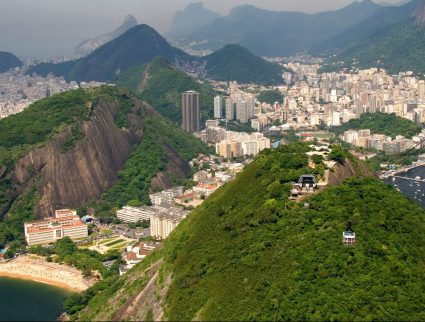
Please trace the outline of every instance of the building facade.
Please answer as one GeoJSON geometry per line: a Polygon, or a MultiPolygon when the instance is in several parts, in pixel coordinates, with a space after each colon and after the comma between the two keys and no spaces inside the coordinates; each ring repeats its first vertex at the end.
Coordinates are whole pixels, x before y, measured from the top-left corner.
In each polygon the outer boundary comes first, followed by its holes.
{"type": "Polygon", "coordinates": [[[147,207],[136,207],[126,206],[122,209],[118,211],[117,212],[117,218],[121,220],[126,223],[135,223],[139,221],[145,220],[149,220],[152,213],[147,207]]]}
{"type": "Polygon", "coordinates": [[[52,243],[64,237],[69,237],[74,240],[88,237],[88,229],[87,225],[83,223],[77,215],[75,211],[64,209],[66,210],[59,210],[55,212],[55,217],[50,217],[43,220],[28,222],[24,224],[25,237],[26,241],[29,246],[40,245],[52,243]]]}
{"type": "Polygon", "coordinates": [[[191,133],[200,132],[200,93],[193,91],[189,91],[182,94],[182,128],[186,131],[191,133]]]}

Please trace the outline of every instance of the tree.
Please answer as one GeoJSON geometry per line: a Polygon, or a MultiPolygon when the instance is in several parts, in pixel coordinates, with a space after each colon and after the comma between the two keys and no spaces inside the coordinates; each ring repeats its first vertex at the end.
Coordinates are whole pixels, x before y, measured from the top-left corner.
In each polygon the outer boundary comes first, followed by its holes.
{"type": "Polygon", "coordinates": [[[259,94],[257,98],[259,102],[263,103],[267,103],[271,105],[272,105],[276,102],[277,102],[281,104],[283,103],[284,96],[277,90],[267,90],[269,91],[264,91],[259,94]]]}
{"type": "Polygon", "coordinates": [[[320,155],[315,154],[315,156],[314,154],[311,158],[313,162],[317,165],[321,164],[323,161],[323,157],[320,155]]]}
{"type": "Polygon", "coordinates": [[[332,146],[332,150],[329,156],[330,159],[339,163],[342,164],[345,162],[346,154],[346,153],[341,146],[337,145],[333,145],[335,146],[332,146]]]}

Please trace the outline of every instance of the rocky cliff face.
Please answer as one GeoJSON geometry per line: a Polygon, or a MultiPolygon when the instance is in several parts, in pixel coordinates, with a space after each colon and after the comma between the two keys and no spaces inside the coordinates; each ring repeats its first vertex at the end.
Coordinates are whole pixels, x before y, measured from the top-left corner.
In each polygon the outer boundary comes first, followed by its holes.
{"type": "Polygon", "coordinates": [[[349,160],[351,159],[346,159],[344,164],[337,164],[329,174],[328,182],[329,186],[337,186],[342,184],[347,178],[355,177],[374,176],[374,173],[369,169],[367,167],[363,162],[355,161],[349,160]]]}
{"type": "Polygon", "coordinates": [[[416,25],[420,27],[425,27],[425,0],[419,8],[416,14],[416,25]]]}
{"type": "Polygon", "coordinates": [[[143,114],[149,111],[149,108],[137,102],[131,117],[131,126],[127,129],[118,129],[115,123],[119,106],[117,102],[109,101],[100,101],[89,121],[85,122],[81,127],[84,137],[76,143],[75,147],[64,153],[62,146],[72,135],[71,129],[59,134],[50,142],[44,146],[34,149],[16,163],[11,176],[15,188],[12,194],[16,196],[21,194],[36,182],[39,197],[39,201],[36,212],[39,217],[44,217],[49,215],[56,209],[63,207],[78,207],[89,201],[98,199],[105,190],[117,179],[116,173],[123,168],[132,151],[132,147],[139,142],[143,135],[143,114]]]}

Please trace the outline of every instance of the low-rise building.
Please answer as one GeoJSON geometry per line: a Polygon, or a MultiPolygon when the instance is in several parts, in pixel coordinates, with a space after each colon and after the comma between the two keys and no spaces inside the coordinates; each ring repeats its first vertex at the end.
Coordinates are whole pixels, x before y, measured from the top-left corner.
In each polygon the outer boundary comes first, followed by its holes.
{"type": "Polygon", "coordinates": [[[149,220],[151,215],[152,211],[149,207],[136,207],[126,206],[122,209],[118,211],[117,212],[117,218],[121,220],[126,223],[135,223],[139,221],[145,220],[149,220]]]}
{"type": "Polygon", "coordinates": [[[162,204],[170,205],[173,203],[173,199],[176,197],[180,196],[183,194],[184,188],[181,186],[177,186],[179,187],[174,187],[170,189],[150,195],[150,199],[153,205],[157,206],[164,205],[162,204]]]}
{"type": "Polygon", "coordinates": [[[26,241],[29,246],[40,245],[52,243],[64,237],[69,237],[74,240],[88,237],[88,229],[87,225],[83,223],[77,215],[75,211],[64,209],[66,210],[59,210],[55,212],[55,217],[50,217],[43,220],[34,221],[25,223],[24,226],[25,237],[26,241]]]}

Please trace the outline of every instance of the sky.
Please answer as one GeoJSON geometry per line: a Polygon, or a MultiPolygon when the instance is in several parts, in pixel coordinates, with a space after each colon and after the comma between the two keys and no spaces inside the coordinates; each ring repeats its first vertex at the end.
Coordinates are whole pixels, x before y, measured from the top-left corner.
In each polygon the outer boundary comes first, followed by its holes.
{"type": "MultiPolygon", "coordinates": [[[[191,2],[197,2],[197,0],[0,0],[0,51],[9,51],[24,59],[32,57],[53,57],[70,54],[75,46],[83,40],[111,31],[120,25],[125,15],[130,14],[134,15],[140,23],[145,23],[153,27],[163,34],[167,32],[176,11],[182,9],[191,2]]],[[[265,9],[283,11],[300,11],[310,13],[338,9],[348,4],[354,0],[203,0],[205,7],[213,11],[226,15],[232,7],[244,4],[251,4],[265,9]]],[[[388,0],[387,2],[400,2],[400,0],[388,0]]]]}

